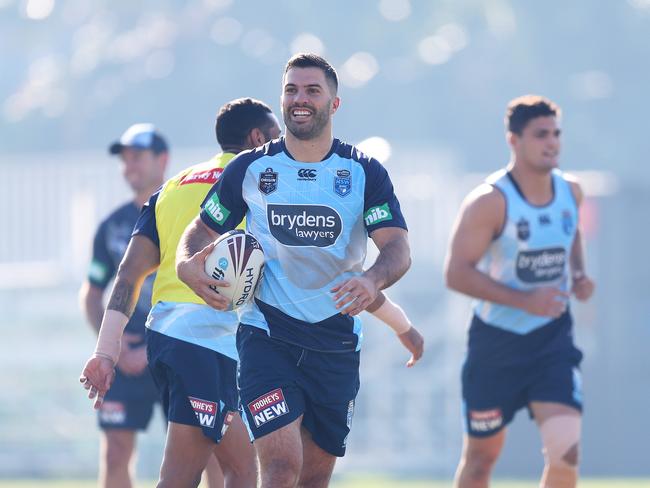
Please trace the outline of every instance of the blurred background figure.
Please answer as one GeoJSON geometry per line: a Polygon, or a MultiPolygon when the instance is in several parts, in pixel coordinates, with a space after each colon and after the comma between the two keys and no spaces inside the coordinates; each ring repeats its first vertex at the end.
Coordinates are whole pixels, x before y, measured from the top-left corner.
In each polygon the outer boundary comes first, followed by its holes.
{"type": "MultiPolygon", "coordinates": [[[[99,479],[101,486],[108,488],[129,488],[133,486],[131,465],[136,451],[136,432],[146,430],[152,417],[154,405],[160,403],[160,396],[147,366],[145,339],[145,322],[150,308],[153,279],[152,275],[145,280],[140,297],[122,338],[121,354],[116,365],[116,375],[114,383],[97,413],[100,428],[102,432],[101,439],[99,479]]],[[[115,210],[101,222],[94,239],[91,263],[87,278],[80,291],[80,303],[87,320],[95,332],[99,331],[105,307],[104,301],[105,290],[114,277],[130,240],[132,231],[142,206],[163,182],[169,155],[168,144],[152,124],[135,124],[128,128],[120,138],[109,147],[110,154],[119,157],[123,177],[133,192],[133,198],[115,210]]]]}
{"type": "Polygon", "coordinates": [[[529,95],[514,99],[508,105],[505,122],[512,157],[506,167],[494,173],[468,195],[463,203],[453,232],[445,269],[447,286],[475,299],[474,313],[469,330],[468,350],[462,373],[463,411],[465,430],[462,458],[457,471],[456,486],[460,488],[487,488],[493,467],[503,448],[507,427],[519,409],[527,408],[539,427],[545,459],[545,469],[540,486],[544,488],[575,488],[577,481],[582,405],[581,352],[574,344],[573,322],[568,303],[571,291],[580,302],[591,298],[595,285],[587,275],[578,216],[584,194],[576,178],[557,169],[560,150],[559,107],[544,97],[529,95]]]}

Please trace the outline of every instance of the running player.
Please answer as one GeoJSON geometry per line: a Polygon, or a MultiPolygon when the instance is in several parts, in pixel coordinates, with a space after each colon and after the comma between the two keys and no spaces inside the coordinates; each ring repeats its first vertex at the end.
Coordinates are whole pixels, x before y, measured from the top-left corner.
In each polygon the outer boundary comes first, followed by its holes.
{"type": "Polygon", "coordinates": [[[120,266],[102,326],[95,353],[85,366],[81,379],[91,396],[97,395],[95,406],[101,408],[103,398],[111,383],[115,361],[119,354],[120,337],[131,313],[143,279],[152,271],[157,269],[152,301],[154,305],[147,322],[147,347],[151,370],[162,394],[169,425],[164,457],[161,468],[159,487],[197,486],[210,455],[214,452],[224,472],[227,487],[250,487],[256,484],[255,457],[239,415],[236,382],[237,355],[234,336],[238,321],[235,313],[219,312],[209,307],[176,278],[175,254],[178,241],[187,224],[198,214],[201,202],[228,162],[241,150],[254,147],[280,135],[277,119],[266,105],[259,101],[248,98],[232,101],[221,108],[216,120],[216,137],[223,151],[208,161],[190,167],[169,180],[149,199],[137,221],[131,242],[120,266]]]}
{"type": "Polygon", "coordinates": [[[207,276],[202,266],[215,238],[234,227],[246,216],[246,228],[259,239],[265,251],[266,267],[255,301],[241,313],[237,340],[240,359],[239,394],[258,456],[262,488],[321,487],[328,484],[337,457],[344,455],[359,385],[359,352],[361,344],[361,324],[356,315],[375,302],[379,290],[395,283],[409,268],[410,258],[406,226],[388,174],[380,163],[332,136],[332,117],[339,107],[337,73],[325,59],[312,54],[299,54],[288,60],[283,77],[282,110],[287,132],[285,137],[235,158],[205,199],[200,215],[191,224],[180,241],[177,259],[178,276],[212,307],[223,310],[228,302],[209,287],[225,285],[207,276]],[[366,272],[362,271],[368,234],[379,248],[378,259],[366,272]]]}
{"type": "MultiPolygon", "coordinates": [[[[98,412],[99,425],[102,432],[101,439],[99,480],[102,487],[132,487],[130,465],[135,456],[136,431],[146,430],[152,415],[154,404],[159,402],[160,397],[148,369],[145,345],[145,321],[150,307],[153,276],[144,282],[140,298],[122,336],[122,352],[116,365],[116,375],[114,385],[98,412]]],[[[104,309],[103,299],[106,288],[117,272],[142,206],[163,182],[164,173],[168,160],[168,146],[165,140],[151,124],[136,124],[127,129],[118,141],[110,146],[109,153],[120,157],[123,176],[133,192],[133,199],[115,210],[100,224],[94,239],[92,259],[89,274],[80,291],[80,303],[88,321],[95,331],[99,331],[104,309]]]]}
{"type": "Polygon", "coordinates": [[[512,149],[512,161],[470,193],[463,204],[454,230],[446,263],[446,280],[449,287],[475,298],[474,314],[469,331],[468,352],[462,373],[463,411],[466,429],[463,452],[456,476],[456,486],[463,488],[487,487],[491,471],[505,440],[505,428],[519,409],[527,407],[541,433],[545,463],[541,486],[557,488],[575,487],[577,483],[582,401],[579,367],[582,355],[573,342],[572,320],[568,305],[570,291],[581,302],[590,298],[595,286],[586,273],[578,216],[583,193],[576,179],[558,170],[558,157],[560,149],[559,107],[543,97],[528,95],[510,101],[506,116],[507,139],[512,149]]]}

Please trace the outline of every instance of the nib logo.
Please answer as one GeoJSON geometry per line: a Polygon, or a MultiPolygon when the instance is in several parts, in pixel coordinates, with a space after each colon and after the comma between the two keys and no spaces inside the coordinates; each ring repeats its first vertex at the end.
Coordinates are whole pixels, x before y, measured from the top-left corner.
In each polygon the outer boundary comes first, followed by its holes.
{"type": "Polygon", "coordinates": [[[383,205],[370,208],[364,215],[364,219],[366,226],[368,226],[392,219],[393,217],[391,213],[387,202],[383,205]]]}
{"type": "Polygon", "coordinates": [[[230,211],[223,206],[220,201],[218,196],[215,192],[206,202],[204,206],[204,209],[211,218],[219,225],[223,225],[225,221],[228,217],[230,215],[230,211]]]}

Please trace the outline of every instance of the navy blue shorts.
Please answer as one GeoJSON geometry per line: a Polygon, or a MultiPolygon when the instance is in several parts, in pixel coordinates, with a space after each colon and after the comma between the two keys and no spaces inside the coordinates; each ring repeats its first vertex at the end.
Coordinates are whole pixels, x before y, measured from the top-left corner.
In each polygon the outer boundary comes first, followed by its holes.
{"type": "Polygon", "coordinates": [[[517,411],[535,401],[560,403],[582,411],[582,399],[580,365],[582,354],[573,344],[570,332],[570,318],[564,317],[551,322],[537,330],[522,336],[482,323],[478,318],[474,317],[470,331],[470,347],[462,372],[463,417],[466,432],[472,437],[487,437],[495,434],[512,421],[517,411]],[[558,341],[561,336],[566,337],[566,342],[561,348],[558,341]],[[544,347],[551,343],[556,344],[552,350],[544,347]],[[480,341],[476,340],[477,335],[481,337],[480,341]]]}
{"type": "Polygon", "coordinates": [[[200,427],[205,436],[217,442],[221,439],[239,406],[237,390],[237,361],[207,348],[176,339],[147,329],[147,349],[150,369],[162,396],[163,408],[170,422],[200,427]]]}
{"type": "Polygon", "coordinates": [[[328,453],[341,457],[345,454],[347,438],[349,433],[354,410],[354,402],[359,389],[359,352],[335,353],[317,352],[270,338],[263,329],[241,324],[237,334],[237,346],[240,358],[239,388],[246,423],[252,438],[259,438],[291,423],[302,415],[302,425],[310,432],[315,443],[328,453]]]}
{"type": "Polygon", "coordinates": [[[101,430],[118,429],[137,431],[146,430],[153,413],[154,405],[160,402],[160,396],[148,368],[141,375],[135,376],[124,375],[116,368],[116,375],[113,383],[106,395],[101,407],[97,413],[98,424],[101,430]]]}

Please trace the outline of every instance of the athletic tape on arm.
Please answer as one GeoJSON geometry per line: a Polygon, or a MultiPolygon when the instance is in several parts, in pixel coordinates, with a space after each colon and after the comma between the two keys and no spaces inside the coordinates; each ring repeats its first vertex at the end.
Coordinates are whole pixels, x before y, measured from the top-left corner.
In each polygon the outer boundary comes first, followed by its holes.
{"type": "Polygon", "coordinates": [[[377,310],[375,310],[372,314],[387,324],[399,335],[409,330],[412,325],[406,314],[400,306],[393,302],[387,297],[385,301],[377,310]]]}
{"type": "Polygon", "coordinates": [[[121,340],[124,329],[129,319],[124,313],[114,310],[107,309],[103,317],[102,323],[99,332],[96,347],[93,355],[97,357],[102,357],[112,360],[115,365],[119,358],[120,352],[121,340]]]}

